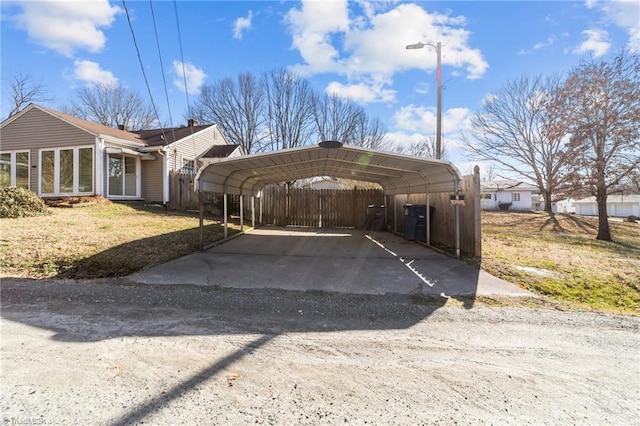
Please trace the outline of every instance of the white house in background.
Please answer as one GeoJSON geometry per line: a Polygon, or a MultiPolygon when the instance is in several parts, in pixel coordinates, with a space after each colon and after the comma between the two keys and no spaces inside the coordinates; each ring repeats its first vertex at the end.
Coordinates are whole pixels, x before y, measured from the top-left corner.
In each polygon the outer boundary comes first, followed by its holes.
{"type": "MultiPolygon", "coordinates": [[[[640,217],[640,194],[612,194],[607,197],[607,215],[614,217],[624,217],[633,216],[640,217]]],[[[589,197],[574,202],[576,215],[597,216],[598,212],[597,205],[595,197],[589,197]]]]}
{"type": "Polygon", "coordinates": [[[511,203],[509,210],[525,211],[532,210],[533,206],[533,196],[537,189],[535,186],[518,181],[512,180],[497,180],[495,181],[486,181],[481,183],[481,208],[485,210],[500,210],[500,205],[511,203]]]}
{"type": "MultiPolygon", "coordinates": [[[[575,213],[574,199],[570,198],[552,198],[551,207],[551,211],[554,213],[561,213],[568,214],[575,213]]],[[[544,201],[542,196],[538,194],[532,194],[532,210],[539,211],[544,211],[545,205],[544,201]]]]}
{"type": "Polygon", "coordinates": [[[316,180],[312,180],[305,184],[304,185],[305,188],[316,189],[345,189],[340,183],[337,179],[331,178],[324,178],[316,180]]]}

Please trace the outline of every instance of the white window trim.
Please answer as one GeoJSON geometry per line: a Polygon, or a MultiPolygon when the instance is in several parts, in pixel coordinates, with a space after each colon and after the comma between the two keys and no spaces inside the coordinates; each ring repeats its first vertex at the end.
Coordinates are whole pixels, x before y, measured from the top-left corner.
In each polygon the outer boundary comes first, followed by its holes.
{"type": "Polygon", "coordinates": [[[187,157],[182,157],[181,167],[180,169],[180,173],[187,174],[185,173],[184,172],[185,162],[192,162],[193,164],[193,168],[191,174],[195,176],[195,175],[197,172],[197,163],[195,159],[187,157]]]}
{"type": "Polygon", "coordinates": [[[96,186],[95,171],[97,166],[96,162],[95,145],[84,145],[82,146],[63,147],[51,148],[40,148],[38,154],[38,195],[47,197],[56,196],[81,196],[92,195],[96,193],[96,186]],[[92,159],[93,163],[92,180],[93,191],[89,192],[79,192],[79,149],[92,149],[92,159]],[[73,192],[60,192],[59,164],[60,158],[60,150],[73,150],[73,192]],[[46,193],[42,192],[42,158],[43,152],[54,151],[54,193],[46,193]]]}
{"type": "Polygon", "coordinates": [[[19,153],[27,153],[29,158],[28,159],[27,170],[28,168],[28,178],[27,182],[28,184],[27,189],[31,189],[31,152],[28,150],[15,150],[13,151],[0,151],[0,154],[10,154],[10,164],[11,168],[10,175],[10,186],[15,187],[17,179],[16,172],[17,174],[17,168],[16,155],[19,153]]]}
{"type": "MultiPolygon", "coordinates": [[[[106,159],[106,195],[109,199],[114,200],[135,200],[141,198],[141,161],[140,157],[133,156],[124,154],[105,154],[104,158],[106,159]],[[136,196],[118,195],[110,195],[110,191],[109,176],[108,177],[109,169],[108,171],[109,166],[108,161],[111,156],[118,156],[123,158],[127,157],[130,158],[134,158],[136,161],[136,196]]],[[[124,186],[124,180],[123,183],[124,186]]]]}

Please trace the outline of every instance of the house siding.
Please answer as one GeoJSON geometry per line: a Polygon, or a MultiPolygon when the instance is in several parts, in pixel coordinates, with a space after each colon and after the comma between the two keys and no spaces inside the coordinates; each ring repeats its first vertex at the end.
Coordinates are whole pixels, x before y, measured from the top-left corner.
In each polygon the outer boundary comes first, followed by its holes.
{"type": "Polygon", "coordinates": [[[35,192],[40,193],[38,182],[39,158],[40,149],[68,148],[79,146],[95,146],[95,139],[94,135],[54,117],[38,109],[32,109],[24,114],[20,119],[9,123],[1,129],[1,151],[28,150],[30,155],[30,189],[35,192]],[[30,132],[24,132],[27,128],[30,132]]]}
{"type": "Polygon", "coordinates": [[[158,153],[152,153],[157,160],[145,160],[141,162],[142,166],[142,197],[146,202],[155,203],[163,203],[163,183],[164,179],[163,170],[163,156],[158,153]]]}
{"type": "Polygon", "coordinates": [[[228,143],[215,125],[214,125],[170,145],[167,152],[168,158],[167,157],[169,171],[180,171],[182,167],[182,159],[194,160],[216,145],[225,145],[228,143]]]}

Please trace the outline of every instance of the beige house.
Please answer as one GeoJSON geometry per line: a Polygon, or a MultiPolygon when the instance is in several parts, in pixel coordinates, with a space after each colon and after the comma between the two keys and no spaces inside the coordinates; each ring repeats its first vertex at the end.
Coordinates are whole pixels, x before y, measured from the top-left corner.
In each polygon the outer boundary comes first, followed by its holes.
{"type": "Polygon", "coordinates": [[[114,200],[140,200],[164,204],[169,201],[169,177],[172,172],[194,174],[211,157],[213,152],[230,157],[242,155],[241,147],[229,144],[216,125],[198,125],[191,119],[187,126],[131,132],[124,129],[116,129],[91,122],[32,103],[24,110],[0,123],[0,186],[16,186],[30,189],[42,197],[55,197],[101,195],[114,200]]]}

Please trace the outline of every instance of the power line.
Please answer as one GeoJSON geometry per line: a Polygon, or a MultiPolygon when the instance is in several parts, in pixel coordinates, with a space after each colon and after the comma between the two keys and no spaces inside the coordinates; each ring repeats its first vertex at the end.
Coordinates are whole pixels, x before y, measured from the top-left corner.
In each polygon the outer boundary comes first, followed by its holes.
{"type": "Polygon", "coordinates": [[[149,0],[151,11],[153,24],[156,43],[162,76],[165,95],[168,110],[169,118],[169,122],[172,132],[174,142],[176,138],[175,134],[175,130],[173,122],[170,102],[168,92],[164,67],[162,58],[160,45],[155,17],[152,0],[149,0]]]}
{"type": "Polygon", "coordinates": [[[161,124],[159,115],[152,95],[143,63],[137,41],[135,35],[130,16],[125,0],[121,0],[124,8],[128,23],[133,39],[134,45],[141,68],[145,83],[152,106],[159,124],[160,124],[162,131],[163,138],[166,140],[165,136],[164,131],[161,124]]]}

